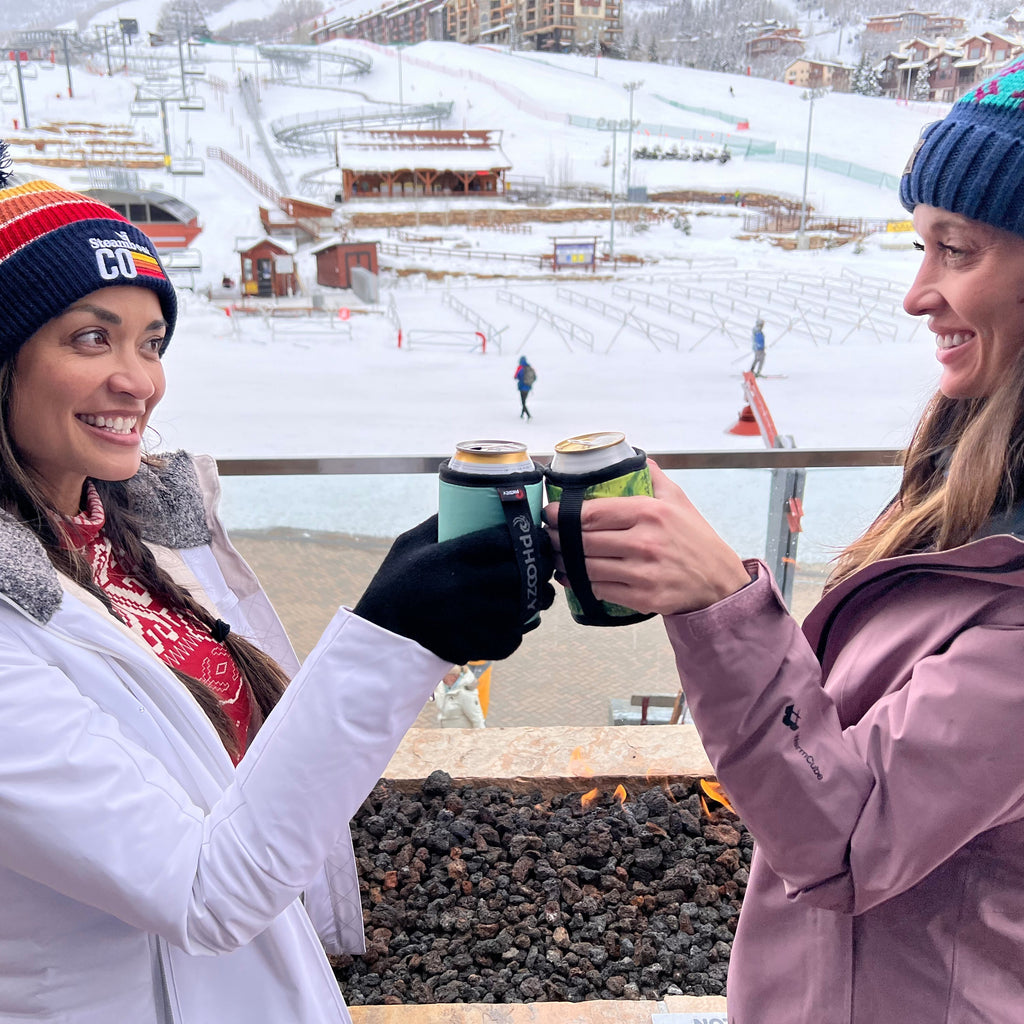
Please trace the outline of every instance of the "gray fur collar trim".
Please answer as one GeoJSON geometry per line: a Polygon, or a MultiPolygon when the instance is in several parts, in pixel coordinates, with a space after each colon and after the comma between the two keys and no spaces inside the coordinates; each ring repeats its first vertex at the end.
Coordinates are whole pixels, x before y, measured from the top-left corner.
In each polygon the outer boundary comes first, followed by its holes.
{"type": "MultiPolygon", "coordinates": [[[[191,458],[186,452],[179,451],[155,457],[160,461],[156,466],[143,465],[137,475],[127,483],[130,507],[144,524],[143,537],[150,542],[173,548],[198,547],[210,542],[211,536],[206,521],[203,497],[191,458]]],[[[18,519],[0,510],[0,592],[34,619],[43,622],[49,621],[61,603],[63,591],[59,576],[34,533],[18,519]]]]}
{"type": "Polygon", "coordinates": [[[190,548],[202,546],[210,542],[211,536],[206,520],[203,497],[192,459],[188,453],[181,450],[156,456],[160,463],[154,467],[143,464],[139,473],[127,483],[131,509],[143,524],[143,538],[150,542],[173,548],[190,548]]]}

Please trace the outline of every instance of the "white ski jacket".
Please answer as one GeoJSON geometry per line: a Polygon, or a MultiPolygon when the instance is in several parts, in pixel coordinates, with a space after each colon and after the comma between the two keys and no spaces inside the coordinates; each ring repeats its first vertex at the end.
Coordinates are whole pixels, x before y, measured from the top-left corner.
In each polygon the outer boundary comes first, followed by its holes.
{"type": "Polygon", "coordinates": [[[294,679],[235,770],[204,712],[160,660],[90,595],[56,574],[32,533],[7,516],[0,524],[0,1023],[99,1024],[336,1024],[350,1020],[319,939],[332,951],[362,950],[362,919],[348,823],[448,665],[416,644],[339,610],[301,669],[256,577],[228,542],[214,511],[219,492],[213,460],[175,453],[160,473],[145,467],[129,486],[149,528],[146,537],[175,578],[204,592],[220,617],[276,658],[294,679]]]}

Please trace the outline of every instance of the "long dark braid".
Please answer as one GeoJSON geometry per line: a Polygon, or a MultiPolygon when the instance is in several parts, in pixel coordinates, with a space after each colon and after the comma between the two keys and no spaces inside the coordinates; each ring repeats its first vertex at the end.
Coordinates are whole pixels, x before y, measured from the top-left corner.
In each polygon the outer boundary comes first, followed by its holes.
{"type": "MultiPolygon", "coordinates": [[[[94,581],[89,563],[78,549],[62,545],[61,516],[44,495],[33,477],[22,467],[7,427],[14,374],[14,360],[9,360],[0,365],[0,504],[34,531],[54,568],[96,597],[113,617],[120,618],[106,594],[94,581]]],[[[196,627],[213,635],[217,620],[158,565],[151,551],[142,539],[140,527],[129,510],[126,485],[122,482],[93,481],[104,507],[106,522],[103,530],[122,569],[167,608],[179,614],[196,627]]],[[[249,693],[253,716],[250,731],[255,731],[277,703],[289,680],[277,662],[232,630],[222,642],[228,650],[249,693]]],[[[229,754],[238,756],[238,741],[234,727],[210,687],[175,668],[168,666],[195,698],[212,723],[229,754]]]]}

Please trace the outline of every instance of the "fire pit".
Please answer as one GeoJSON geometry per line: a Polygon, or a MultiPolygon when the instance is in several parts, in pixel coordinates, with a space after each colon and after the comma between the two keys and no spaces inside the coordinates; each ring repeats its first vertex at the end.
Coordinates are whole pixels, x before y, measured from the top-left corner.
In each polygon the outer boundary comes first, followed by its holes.
{"type": "Polygon", "coordinates": [[[721,996],[752,849],[751,837],[729,810],[702,793],[697,781],[712,774],[692,726],[598,729],[414,730],[355,819],[353,831],[360,873],[368,949],[364,957],[335,959],[335,970],[348,1003],[367,1012],[423,1004],[577,1003],[587,1001],[649,1001],[649,1013],[681,1001],[701,1009],[724,1008],[724,999],[683,998],[721,996]]]}

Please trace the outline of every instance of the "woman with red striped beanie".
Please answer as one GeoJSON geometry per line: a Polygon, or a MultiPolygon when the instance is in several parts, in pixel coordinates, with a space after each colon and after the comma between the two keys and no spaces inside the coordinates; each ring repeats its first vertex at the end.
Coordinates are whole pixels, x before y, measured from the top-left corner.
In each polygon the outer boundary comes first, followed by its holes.
{"type": "Polygon", "coordinates": [[[176,297],[151,241],[112,209],[48,182],[0,183],[0,907],[0,1019],[83,1024],[284,1024],[343,1024],[350,1019],[324,953],[363,950],[362,912],[348,823],[450,664],[508,656],[526,630],[519,566],[504,526],[438,544],[435,516],[398,539],[354,611],[341,608],[301,668],[263,588],[227,540],[216,511],[217,473],[210,457],[146,454],[142,437],[166,386],[162,361],[176,323],[176,297]]]}

